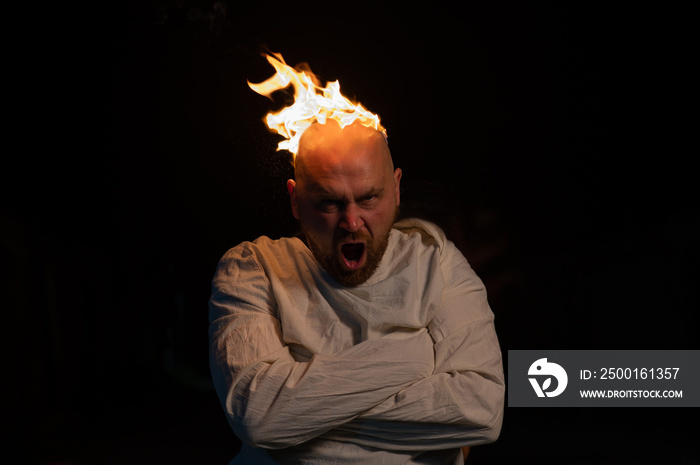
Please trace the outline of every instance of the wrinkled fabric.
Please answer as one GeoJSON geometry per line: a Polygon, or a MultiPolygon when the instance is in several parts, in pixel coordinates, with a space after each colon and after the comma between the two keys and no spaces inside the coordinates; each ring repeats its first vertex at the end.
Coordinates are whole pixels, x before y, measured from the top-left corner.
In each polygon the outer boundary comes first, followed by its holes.
{"type": "Polygon", "coordinates": [[[436,225],[411,218],[397,223],[390,233],[389,246],[375,274],[366,283],[350,289],[339,285],[316,261],[310,251],[299,238],[270,239],[264,236],[233,248],[222,257],[214,277],[209,307],[211,368],[216,390],[234,433],[242,440],[242,448],[231,464],[462,464],[460,447],[493,442],[500,433],[504,402],[504,382],[501,353],[484,287],[463,256],[436,225]]]}

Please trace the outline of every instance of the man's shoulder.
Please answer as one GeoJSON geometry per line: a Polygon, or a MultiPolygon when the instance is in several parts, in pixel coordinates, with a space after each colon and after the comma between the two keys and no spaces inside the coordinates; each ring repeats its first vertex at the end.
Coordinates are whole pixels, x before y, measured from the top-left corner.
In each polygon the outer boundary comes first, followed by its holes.
{"type": "Polygon", "coordinates": [[[261,259],[268,257],[277,257],[296,254],[305,247],[299,238],[295,237],[284,237],[273,239],[267,236],[261,236],[251,241],[244,241],[231,248],[225,253],[224,258],[231,258],[236,257],[245,258],[249,258],[253,257],[261,259]]]}
{"type": "Polygon", "coordinates": [[[319,267],[308,247],[297,237],[284,237],[276,239],[272,239],[266,236],[261,236],[254,240],[242,242],[228,250],[221,259],[217,267],[217,274],[229,278],[234,277],[241,282],[248,280],[264,280],[276,288],[305,286],[299,282],[308,277],[319,273],[319,267]]]}
{"type": "Polygon", "coordinates": [[[424,260],[427,255],[432,255],[438,257],[441,264],[447,266],[451,266],[457,262],[466,262],[466,258],[456,246],[446,235],[442,228],[436,224],[432,222],[418,218],[405,218],[395,223],[393,228],[392,234],[395,238],[396,251],[398,255],[412,254],[418,254],[424,260]]]}
{"type": "Polygon", "coordinates": [[[436,224],[429,221],[417,218],[404,218],[394,224],[393,229],[397,231],[404,239],[409,238],[413,238],[428,246],[433,246],[439,249],[443,249],[449,242],[443,230],[436,224]]]}

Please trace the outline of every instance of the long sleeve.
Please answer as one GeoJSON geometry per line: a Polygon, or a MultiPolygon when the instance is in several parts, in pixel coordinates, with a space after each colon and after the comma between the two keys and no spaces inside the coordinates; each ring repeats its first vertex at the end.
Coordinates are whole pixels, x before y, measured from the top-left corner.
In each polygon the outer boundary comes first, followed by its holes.
{"type": "Polygon", "coordinates": [[[365,341],[330,355],[316,354],[307,361],[297,361],[284,341],[269,281],[249,247],[238,247],[227,254],[221,261],[214,278],[210,309],[211,368],[215,386],[233,430],[239,438],[252,446],[272,449],[288,447],[302,443],[340,426],[387,400],[402,389],[430,375],[434,368],[432,341],[427,330],[416,330],[409,337],[393,338],[389,336],[365,341]]]}
{"type": "Polygon", "coordinates": [[[494,326],[494,317],[488,305],[484,286],[463,257],[451,243],[444,243],[442,270],[447,280],[440,304],[428,327],[434,340],[435,370],[430,377],[419,380],[379,405],[369,410],[350,423],[328,433],[326,437],[338,440],[349,440],[362,445],[398,450],[428,450],[494,442],[499,435],[502,422],[505,389],[501,354],[494,326]]]}

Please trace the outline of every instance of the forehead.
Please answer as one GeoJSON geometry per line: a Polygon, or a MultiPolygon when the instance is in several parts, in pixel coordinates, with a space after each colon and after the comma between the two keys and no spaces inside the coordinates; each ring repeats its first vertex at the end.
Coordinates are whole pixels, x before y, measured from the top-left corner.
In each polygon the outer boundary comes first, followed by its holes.
{"type": "Polygon", "coordinates": [[[356,123],[341,129],[337,123],[329,121],[325,124],[315,124],[304,133],[300,142],[299,152],[295,162],[297,180],[312,185],[340,179],[351,181],[379,182],[394,171],[390,153],[383,135],[375,130],[356,123]]]}
{"type": "Polygon", "coordinates": [[[379,193],[385,189],[387,179],[382,169],[374,169],[370,166],[359,164],[346,164],[333,167],[327,165],[322,169],[307,169],[302,177],[297,182],[301,189],[314,196],[334,198],[347,197],[359,197],[379,193]]]}

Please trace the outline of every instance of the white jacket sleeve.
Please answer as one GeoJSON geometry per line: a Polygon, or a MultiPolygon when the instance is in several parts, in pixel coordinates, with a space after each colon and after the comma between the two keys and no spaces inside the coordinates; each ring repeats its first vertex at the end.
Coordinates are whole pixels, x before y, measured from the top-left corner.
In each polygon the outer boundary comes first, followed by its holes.
{"type": "Polygon", "coordinates": [[[443,271],[451,280],[443,294],[441,304],[429,326],[434,341],[435,369],[430,377],[419,380],[379,405],[365,412],[352,422],[325,435],[328,439],[348,440],[364,445],[399,450],[428,450],[488,443],[496,440],[500,432],[503,416],[505,387],[501,353],[494,326],[494,317],[488,305],[483,284],[454,245],[447,243],[448,254],[443,265],[443,271]]]}
{"type": "Polygon", "coordinates": [[[402,389],[430,375],[434,368],[432,341],[427,330],[417,331],[408,339],[381,338],[363,342],[333,355],[316,355],[307,362],[297,362],[283,342],[268,281],[257,262],[248,249],[238,246],[223,257],[215,274],[210,305],[210,362],[214,384],[233,430],[240,439],[254,446],[271,449],[288,447],[299,444],[340,426],[390,398],[402,389]]]}

